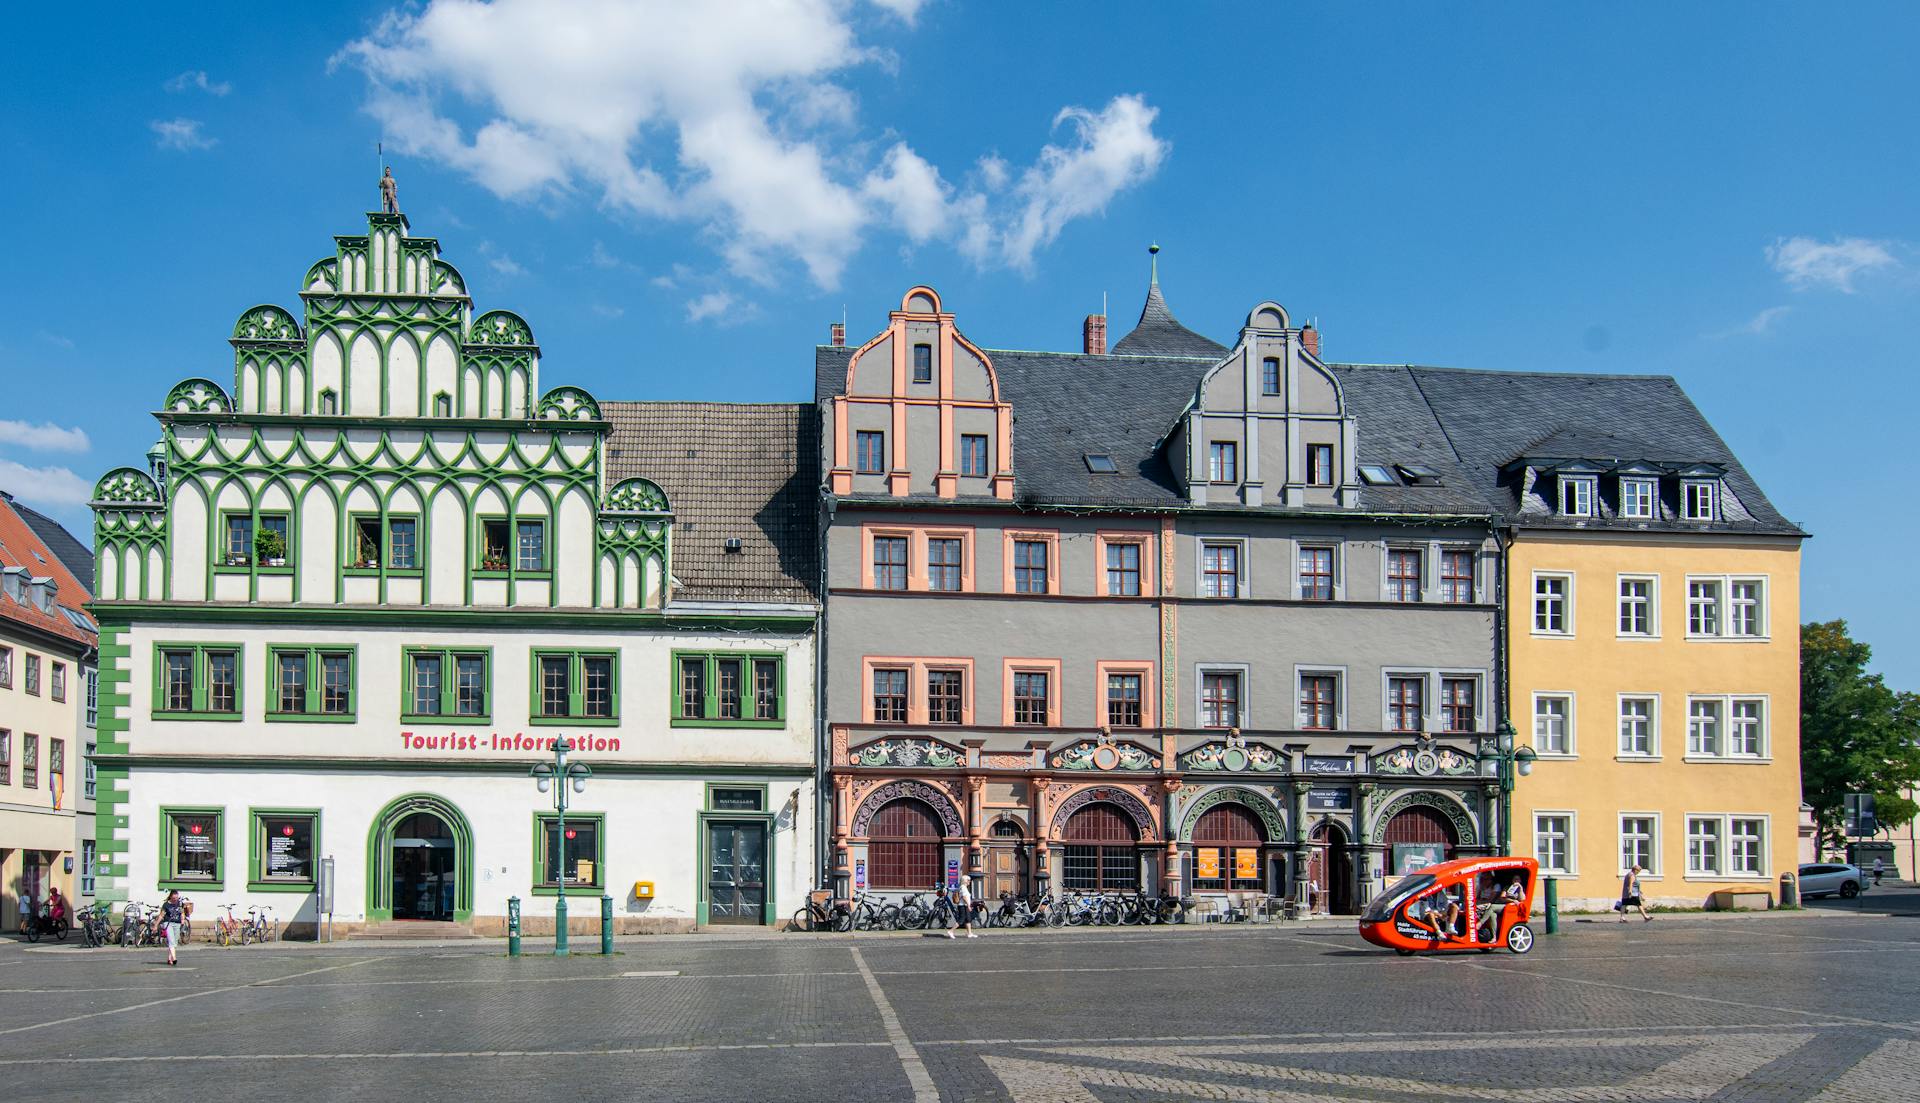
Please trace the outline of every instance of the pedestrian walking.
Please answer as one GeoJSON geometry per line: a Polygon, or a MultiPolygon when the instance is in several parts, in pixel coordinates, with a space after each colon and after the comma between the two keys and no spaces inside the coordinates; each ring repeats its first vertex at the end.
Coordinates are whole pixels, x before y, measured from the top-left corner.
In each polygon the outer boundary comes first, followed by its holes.
{"type": "Polygon", "coordinates": [[[161,919],[164,930],[168,952],[168,964],[172,966],[177,965],[177,949],[185,917],[185,905],[177,890],[171,890],[161,906],[161,919]]]}
{"type": "Polygon", "coordinates": [[[1623,878],[1621,897],[1616,907],[1620,914],[1620,923],[1628,922],[1628,909],[1637,909],[1644,921],[1649,921],[1653,918],[1644,905],[1640,881],[1642,868],[1636,864],[1632,864],[1623,878]]]}
{"type": "MultiPolygon", "coordinates": [[[[964,875],[958,878],[948,896],[956,915],[957,926],[965,929],[967,938],[972,939],[978,937],[973,928],[973,901],[970,893],[969,878],[964,875]]],[[[951,927],[943,931],[948,939],[956,938],[951,927]]]]}
{"type": "Polygon", "coordinates": [[[1873,863],[1872,870],[1873,886],[1877,888],[1881,886],[1884,870],[1884,862],[1882,858],[1876,857],[1873,863]]]}

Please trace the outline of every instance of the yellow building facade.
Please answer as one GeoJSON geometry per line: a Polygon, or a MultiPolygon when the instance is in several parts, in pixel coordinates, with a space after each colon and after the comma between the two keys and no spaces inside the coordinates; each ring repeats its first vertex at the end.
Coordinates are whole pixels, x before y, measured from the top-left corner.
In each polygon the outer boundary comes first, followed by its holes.
{"type": "Polygon", "coordinates": [[[1510,714],[1520,742],[1538,754],[1530,775],[1519,779],[1512,806],[1512,851],[1533,856],[1559,880],[1563,908],[1604,910],[1618,899],[1625,868],[1635,860],[1646,868],[1642,890],[1648,904],[1702,906],[1721,889],[1777,892],[1781,874],[1797,870],[1799,786],[1799,537],[1718,532],[1585,532],[1521,527],[1507,555],[1510,714]]]}

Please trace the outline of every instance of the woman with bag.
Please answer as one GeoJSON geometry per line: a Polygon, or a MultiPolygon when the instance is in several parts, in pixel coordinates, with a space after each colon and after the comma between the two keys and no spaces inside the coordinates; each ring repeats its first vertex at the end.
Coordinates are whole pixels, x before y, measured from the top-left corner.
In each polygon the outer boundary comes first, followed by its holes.
{"type": "Polygon", "coordinates": [[[1653,918],[1644,905],[1640,883],[1641,867],[1636,863],[1631,865],[1623,879],[1621,897],[1615,908],[1620,912],[1620,923],[1628,922],[1628,912],[1630,908],[1637,909],[1644,921],[1649,921],[1653,918]]]}

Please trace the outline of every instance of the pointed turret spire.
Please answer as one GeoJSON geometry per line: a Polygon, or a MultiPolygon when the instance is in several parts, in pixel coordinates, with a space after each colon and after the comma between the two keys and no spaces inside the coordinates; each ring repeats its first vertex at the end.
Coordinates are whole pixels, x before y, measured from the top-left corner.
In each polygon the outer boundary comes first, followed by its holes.
{"type": "Polygon", "coordinates": [[[1225,347],[1188,329],[1180,323],[1168,306],[1159,286],[1157,262],[1160,247],[1156,242],[1149,245],[1150,263],[1150,281],[1148,293],[1139,319],[1133,331],[1112,346],[1113,354],[1132,354],[1216,358],[1227,352],[1225,347]]]}

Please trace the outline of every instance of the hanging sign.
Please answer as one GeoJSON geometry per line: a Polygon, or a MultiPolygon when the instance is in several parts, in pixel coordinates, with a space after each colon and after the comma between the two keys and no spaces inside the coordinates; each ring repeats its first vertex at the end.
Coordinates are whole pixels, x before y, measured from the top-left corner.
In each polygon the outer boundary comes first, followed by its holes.
{"type": "Polygon", "coordinates": [[[1239,879],[1251,879],[1258,876],[1258,848],[1236,848],[1234,852],[1234,878],[1239,879]]]}
{"type": "Polygon", "coordinates": [[[1220,862],[1221,856],[1219,848],[1198,848],[1196,852],[1197,876],[1202,879],[1217,879],[1220,875],[1220,862]]]}

